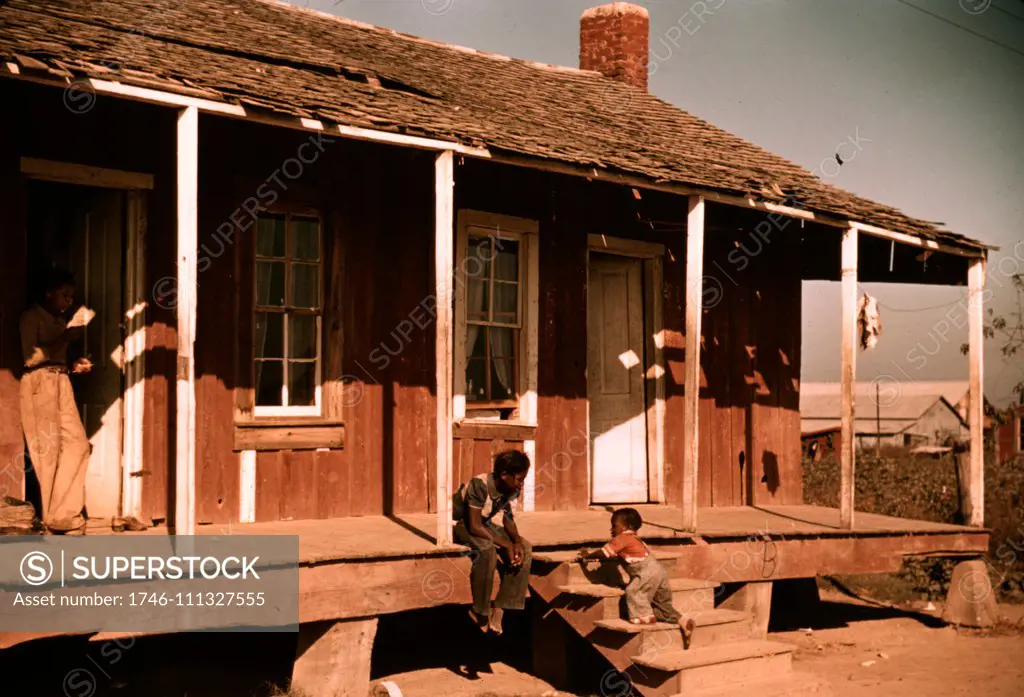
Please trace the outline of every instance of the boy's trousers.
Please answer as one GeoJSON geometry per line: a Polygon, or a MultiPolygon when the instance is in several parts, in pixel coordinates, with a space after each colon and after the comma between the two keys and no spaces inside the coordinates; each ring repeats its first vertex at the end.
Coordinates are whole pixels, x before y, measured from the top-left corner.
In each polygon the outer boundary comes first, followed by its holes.
{"type": "Polygon", "coordinates": [[[41,516],[45,524],[68,529],[81,526],[80,518],[85,502],[85,484],[90,452],[90,445],[76,405],[70,380],[65,370],[53,368],[40,368],[22,376],[20,387],[22,423],[32,462],[40,487],[42,507],[41,516]]]}
{"type": "MultiPolygon", "coordinates": [[[[470,580],[473,599],[473,609],[476,614],[485,616],[490,614],[495,571],[501,576],[498,594],[493,603],[494,608],[520,610],[524,608],[531,563],[531,545],[524,539],[520,538],[525,553],[522,565],[514,569],[509,567],[504,559],[499,562],[498,550],[491,539],[471,535],[463,522],[459,522],[454,529],[454,537],[457,542],[470,546],[473,550],[470,580]]],[[[484,523],[491,534],[505,540],[510,540],[504,530],[490,523],[484,523]]]]}
{"type": "Polygon", "coordinates": [[[682,617],[672,604],[672,596],[667,573],[664,568],[652,555],[639,562],[625,564],[630,580],[625,590],[625,594],[628,614],[630,619],[642,619],[654,615],[658,621],[675,624],[682,617]]]}

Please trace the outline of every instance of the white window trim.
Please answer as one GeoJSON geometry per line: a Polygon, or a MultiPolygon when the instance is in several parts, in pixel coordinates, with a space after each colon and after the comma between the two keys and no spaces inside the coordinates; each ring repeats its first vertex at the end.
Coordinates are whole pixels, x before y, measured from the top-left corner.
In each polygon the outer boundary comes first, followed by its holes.
{"type": "MultiPolygon", "coordinates": [[[[271,215],[287,215],[288,219],[293,217],[318,218],[320,225],[319,229],[320,237],[319,241],[320,259],[318,265],[319,271],[318,275],[319,281],[318,291],[319,313],[316,317],[316,335],[317,357],[315,364],[315,373],[314,404],[299,406],[267,405],[253,405],[253,418],[270,417],[323,417],[323,402],[322,398],[324,350],[322,334],[322,327],[324,311],[325,257],[324,232],[324,217],[318,213],[272,209],[267,212],[271,215]]],[[[285,331],[282,363],[283,367],[282,401],[288,401],[287,369],[288,335],[285,331]]],[[[260,306],[255,300],[257,296],[256,284],[259,274],[253,273],[253,310],[254,318],[260,306]]],[[[285,264],[290,263],[286,237],[286,249],[285,264]]],[[[258,255],[253,255],[254,264],[259,261],[258,255]]],[[[254,353],[253,358],[253,371],[257,361],[254,353]]],[[[286,274],[286,294],[289,285],[286,274]]]]}
{"type": "Polygon", "coordinates": [[[537,426],[537,380],[539,289],[539,222],[532,220],[473,210],[459,210],[457,226],[455,282],[456,321],[454,343],[454,362],[453,417],[456,422],[515,424],[537,426]],[[495,238],[519,241],[520,247],[522,328],[520,332],[520,349],[519,390],[518,419],[501,421],[466,418],[465,379],[466,360],[465,343],[467,334],[465,261],[468,257],[470,228],[483,228],[491,230],[495,238]]]}

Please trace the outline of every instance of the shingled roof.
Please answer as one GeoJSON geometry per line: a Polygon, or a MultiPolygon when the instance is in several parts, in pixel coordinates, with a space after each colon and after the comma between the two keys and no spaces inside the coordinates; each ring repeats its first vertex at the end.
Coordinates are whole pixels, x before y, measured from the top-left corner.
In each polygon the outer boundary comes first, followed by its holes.
{"type": "Polygon", "coordinates": [[[591,72],[518,60],[430,41],[269,0],[13,0],[0,7],[0,60],[67,80],[96,78],[190,95],[326,122],[447,140],[527,158],[541,158],[650,180],[694,186],[781,203],[963,247],[980,248],[984,245],[825,183],[809,171],[706,122],[650,94],[591,72]]]}

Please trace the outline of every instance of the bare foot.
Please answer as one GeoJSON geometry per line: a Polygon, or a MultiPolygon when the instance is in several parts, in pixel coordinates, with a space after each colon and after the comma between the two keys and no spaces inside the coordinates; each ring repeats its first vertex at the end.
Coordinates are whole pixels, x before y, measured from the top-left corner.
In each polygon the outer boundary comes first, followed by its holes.
{"type": "Polygon", "coordinates": [[[476,626],[482,630],[486,630],[488,624],[488,620],[487,616],[477,614],[474,610],[470,609],[468,612],[470,618],[476,626]]]}
{"type": "Polygon", "coordinates": [[[490,631],[497,635],[501,635],[503,631],[502,623],[503,619],[503,609],[495,607],[491,609],[489,621],[489,627],[490,631]]]}
{"type": "Polygon", "coordinates": [[[680,625],[683,635],[684,650],[689,649],[691,642],[693,633],[695,629],[695,622],[691,617],[684,620],[680,620],[680,625]]]}

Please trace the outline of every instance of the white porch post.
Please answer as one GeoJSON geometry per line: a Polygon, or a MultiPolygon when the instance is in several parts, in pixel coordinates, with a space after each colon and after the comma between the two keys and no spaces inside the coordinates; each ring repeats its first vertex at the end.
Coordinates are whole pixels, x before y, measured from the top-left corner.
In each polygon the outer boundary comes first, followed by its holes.
{"type": "Polygon", "coordinates": [[[986,257],[972,261],[968,273],[969,355],[970,368],[969,381],[968,419],[970,434],[969,457],[969,471],[967,479],[967,501],[968,525],[983,527],[984,517],[984,422],[983,367],[984,337],[983,333],[984,317],[984,293],[986,273],[986,257]]]}
{"type": "Polygon", "coordinates": [[[195,105],[179,110],[177,124],[177,272],[176,276],[177,302],[176,428],[176,450],[175,471],[176,475],[174,535],[195,535],[195,447],[196,443],[194,346],[196,325],[198,222],[197,215],[198,177],[198,110],[195,105]]]}
{"type": "Polygon", "coordinates": [[[684,530],[695,532],[697,528],[697,513],[698,499],[697,488],[699,461],[699,420],[700,356],[703,286],[703,260],[704,246],[705,200],[700,196],[689,196],[688,201],[687,240],[686,250],[685,323],[684,412],[684,439],[682,509],[683,517],[682,526],[684,530]]]}
{"type": "Polygon", "coordinates": [[[452,544],[453,442],[453,344],[454,204],[454,171],[453,152],[449,150],[438,153],[435,162],[435,284],[437,300],[436,305],[436,427],[437,434],[436,477],[437,524],[436,545],[441,546],[452,544]]]}
{"type": "Polygon", "coordinates": [[[841,366],[841,442],[840,457],[841,479],[840,506],[840,526],[845,529],[852,529],[854,525],[854,488],[856,440],[855,435],[855,377],[856,373],[857,321],[858,231],[852,227],[844,230],[841,245],[841,309],[842,331],[841,366]]]}

